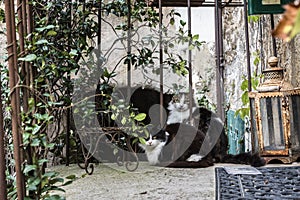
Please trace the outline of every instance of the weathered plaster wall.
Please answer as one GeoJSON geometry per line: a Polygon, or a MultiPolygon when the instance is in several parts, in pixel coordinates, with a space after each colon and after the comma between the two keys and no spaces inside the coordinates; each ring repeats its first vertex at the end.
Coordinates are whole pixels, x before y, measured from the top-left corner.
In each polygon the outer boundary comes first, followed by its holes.
{"type": "MultiPolygon", "coordinates": [[[[196,50],[192,50],[193,83],[196,93],[204,87],[204,85],[208,85],[211,92],[207,95],[211,102],[215,103],[216,94],[215,79],[215,61],[214,38],[214,12],[213,8],[192,8],[192,34],[199,34],[199,41],[205,41],[206,43],[201,46],[200,51],[196,50]]],[[[151,73],[151,68],[147,68],[147,74],[143,73],[140,68],[131,70],[132,78],[132,85],[150,85],[155,88],[159,89],[159,75],[151,73]]],[[[187,91],[188,87],[188,81],[187,77],[180,77],[172,72],[169,66],[165,66],[164,75],[164,86],[166,92],[172,90],[174,84],[185,86],[183,90],[187,91]]],[[[111,27],[107,24],[103,23],[102,28],[102,49],[104,52],[110,48],[116,39],[115,35],[111,31],[111,27]]],[[[126,50],[120,43],[116,45],[124,50],[118,50],[107,60],[106,67],[112,69],[121,57],[126,55],[126,50]]],[[[117,80],[119,85],[122,86],[127,85],[127,70],[126,65],[120,64],[117,70],[118,74],[117,80]]],[[[174,43],[175,47],[174,50],[178,53],[185,59],[187,59],[188,45],[186,46],[174,43]]],[[[176,8],[176,11],[180,13],[183,20],[187,22],[187,8],[176,8]]],[[[168,31],[168,35],[176,35],[176,30],[179,26],[179,20],[177,25],[168,31]]],[[[140,30],[139,32],[140,36],[144,36],[150,33],[146,30],[140,30]]],[[[172,8],[164,8],[163,12],[163,16],[167,16],[167,14],[172,8]]],[[[114,19],[109,18],[108,20],[115,25],[119,23],[114,19]]],[[[154,66],[150,67],[157,69],[160,65],[157,61],[154,66]]],[[[164,19],[166,23],[168,19],[165,17],[164,19]]]]}
{"type": "MultiPolygon", "coordinates": [[[[246,50],[243,8],[226,8],[223,12],[223,30],[224,44],[225,66],[225,78],[224,85],[225,83],[226,102],[229,109],[235,110],[241,107],[242,105],[240,98],[243,91],[241,91],[240,86],[243,80],[243,76],[247,76],[246,50]]],[[[270,17],[267,15],[261,15],[259,22],[249,22],[249,35],[251,59],[251,66],[252,74],[256,71],[259,75],[263,69],[267,67],[267,60],[269,57],[274,55],[272,46],[271,27],[270,17]],[[254,66],[255,52],[260,52],[259,56],[261,60],[258,66],[254,66]]],[[[277,55],[281,62],[278,64],[286,69],[286,80],[291,82],[294,87],[299,87],[300,80],[299,76],[300,72],[299,48],[300,42],[299,36],[289,43],[283,43],[280,39],[276,39],[277,51],[277,55]]],[[[280,15],[275,15],[275,26],[278,22],[280,15]]]]}
{"type": "MultiPolygon", "coordinates": [[[[226,109],[236,110],[242,106],[240,98],[242,93],[240,86],[244,76],[247,76],[246,53],[243,8],[225,8],[223,11],[223,31],[224,47],[225,69],[224,73],[225,103],[226,109]]],[[[200,51],[193,51],[192,59],[194,87],[196,91],[201,89],[206,83],[210,89],[208,96],[212,103],[216,103],[216,94],[215,77],[216,73],[214,39],[214,8],[192,8],[192,34],[200,34],[200,39],[207,42],[202,46],[200,51]]],[[[249,27],[251,62],[252,72],[261,73],[261,70],[266,67],[267,58],[273,55],[270,22],[269,16],[265,15],[261,15],[261,19],[259,23],[250,22],[249,27]],[[255,56],[252,54],[263,49],[261,53],[261,63],[256,67],[253,63],[255,56]]],[[[291,82],[294,87],[300,87],[300,47],[300,36],[298,36],[289,43],[283,43],[277,38],[277,48],[280,59],[280,65],[286,68],[286,79],[291,82]]],[[[146,80],[140,70],[132,70],[133,84],[145,85],[150,84],[157,88],[159,87],[159,76],[154,74],[148,74],[153,81],[146,80]]],[[[115,35],[111,33],[111,28],[107,23],[102,23],[102,50],[105,51],[111,47],[116,39],[115,35]]],[[[126,51],[120,42],[115,47],[115,51],[110,57],[106,65],[109,68],[113,68],[122,56],[126,55],[126,51]],[[123,51],[117,48],[123,47],[123,51]]],[[[171,87],[173,83],[187,85],[187,79],[178,77],[166,69],[164,78],[167,91],[171,87]]],[[[121,65],[118,70],[119,75],[116,79],[120,85],[127,85],[126,66],[121,65]]],[[[1,48],[0,52],[0,58],[2,62],[5,55],[5,42],[6,38],[3,34],[0,40],[1,48]]],[[[187,21],[187,10],[184,8],[176,8],[181,14],[183,18],[187,21]]],[[[109,19],[113,26],[119,23],[116,19],[109,19]]],[[[280,14],[274,17],[277,24],[280,14]]],[[[5,29],[2,23],[0,30],[5,29]]],[[[170,10],[165,9],[165,15],[170,10]]],[[[170,30],[170,32],[175,32],[175,30],[170,30]]]]}

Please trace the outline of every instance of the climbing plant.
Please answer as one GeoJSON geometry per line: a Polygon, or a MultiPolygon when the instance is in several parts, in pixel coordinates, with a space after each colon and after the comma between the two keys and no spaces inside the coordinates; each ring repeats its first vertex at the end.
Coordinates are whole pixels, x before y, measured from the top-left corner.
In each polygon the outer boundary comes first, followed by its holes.
{"type": "MultiPolygon", "coordinates": [[[[112,88],[119,85],[116,80],[120,75],[115,72],[125,71],[119,69],[126,69],[129,65],[132,69],[140,69],[146,80],[148,79],[152,80],[148,74],[160,75],[160,64],[166,69],[170,69],[176,74],[183,76],[189,74],[188,65],[188,61],[182,56],[178,50],[178,46],[186,46],[189,50],[199,49],[202,44],[199,40],[199,35],[188,34],[186,23],[181,17],[179,13],[174,10],[170,10],[166,15],[164,23],[160,24],[158,10],[150,6],[144,1],[131,1],[131,6],[128,5],[126,1],[115,0],[101,5],[102,10],[101,14],[101,22],[106,29],[103,31],[111,33],[105,37],[101,36],[100,47],[99,52],[100,56],[96,57],[97,61],[92,62],[100,64],[101,75],[97,89],[96,103],[101,110],[110,109],[114,111],[119,111],[118,106],[111,105],[111,97],[108,96],[113,92],[112,88]],[[164,55],[162,64],[159,62],[160,54],[161,47],[164,55]],[[108,42],[111,38],[115,38],[110,43],[108,42]],[[112,60],[117,60],[114,62],[109,62],[112,60]],[[114,58],[117,54],[118,58],[114,58]]],[[[82,88],[77,91],[83,91],[84,85],[91,86],[90,79],[82,81],[86,75],[79,81],[82,88]]],[[[139,132],[134,125],[129,125],[136,131],[128,130],[128,133],[135,137],[143,135],[144,138],[146,134],[142,134],[138,135],[135,133],[139,132]]],[[[98,73],[95,69],[90,69],[91,78],[98,73]]],[[[121,123],[123,124],[125,118],[121,116],[121,123]]],[[[88,110],[83,113],[93,113],[88,110]]],[[[113,120],[118,119],[113,114],[113,120]]],[[[84,74],[87,74],[86,69],[84,69],[84,74]]],[[[143,141],[142,137],[138,138],[143,141]]],[[[123,105],[126,107],[131,105],[123,105]]],[[[82,113],[82,106],[80,108],[82,113]]]]}
{"type": "MultiPolygon", "coordinates": [[[[145,1],[133,1],[131,7],[129,8],[126,1],[117,1],[115,0],[103,5],[103,23],[108,24],[112,29],[112,33],[115,34],[116,39],[107,51],[103,51],[104,60],[108,61],[113,52],[116,48],[118,41],[122,50],[127,51],[128,47],[126,42],[129,40],[130,44],[131,52],[126,52],[126,55],[119,60],[113,69],[116,70],[118,65],[130,63],[134,68],[141,68],[146,72],[151,72],[155,74],[159,74],[159,71],[155,65],[159,65],[159,50],[161,46],[163,48],[164,56],[163,65],[172,68],[173,72],[181,75],[185,75],[188,73],[187,60],[181,56],[178,50],[178,46],[183,45],[189,45],[189,49],[199,49],[203,42],[199,41],[199,35],[188,34],[185,21],[181,19],[181,14],[172,9],[166,14],[166,18],[163,24],[159,25],[159,15],[158,10],[150,6],[149,7],[145,1]],[[111,18],[120,22],[115,25],[107,19],[111,18]],[[128,27],[128,20],[129,10],[130,8],[130,27],[128,27]],[[171,30],[175,30],[173,35],[171,30]],[[176,24],[178,27],[176,30],[176,24]]],[[[105,62],[102,64],[105,66],[105,62]]]]}
{"type": "MultiPolygon", "coordinates": [[[[246,76],[243,76],[243,80],[241,85],[240,87],[243,92],[241,98],[242,103],[242,107],[240,109],[236,110],[235,114],[236,116],[238,115],[244,120],[247,115],[249,118],[250,112],[250,106],[249,91],[248,84],[250,80],[251,82],[251,85],[253,90],[256,90],[257,86],[258,86],[260,81],[261,75],[258,75],[256,71],[255,71],[251,77],[251,78],[249,81],[246,76]]],[[[254,56],[253,65],[256,66],[256,70],[257,69],[260,62],[259,52],[254,52],[253,55],[254,56]]]]}
{"type": "MultiPolygon", "coordinates": [[[[77,177],[73,176],[66,177],[67,181],[59,177],[58,173],[46,171],[46,166],[50,164],[49,159],[49,154],[62,153],[62,147],[66,145],[65,135],[69,131],[74,138],[75,127],[67,128],[73,122],[71,117],[73,86],[71,76],[77,76],[79,69],[91,67],[100,82],[105,82],[108,86],[116,75],[116,69],[123,65],[131,64],[132,67],[150,71],[155,74],[160,73],[155,66],[159,59],[159,49],[161,43],[165,54],[164,67],[170,67],[176,73],[185,76],[188,72],[187,61],[176,52],[176,46],[187,44],[190,50],[202,46],[198,35],[190,35],[186,29],[186,23],[181,18],[180,14],[172,10],[167,15],[167,22],[160,26],[158,10],[149,6],[143,1],[132,1],[130,6],[124,1],[120,0],[107,2],[93,1],[86,2],[79,0],[70,1],[66,0],[57,1],[33,0],[29,2],[32,10],[32,21],[33,29],[26,37],[25,46],[26,54],[17,59],[19,63],[29,64],[30,84],[26,83],[26,80],[22,73],[18,74],[20,79],[16,88],[21,88],[20,99],[22,99],[27,91],[30,95],[21,104],[21,130],[22,136],[21,147],[24,157],[22,164],[23,174],[25,178],[25,199],[64,199],[64,197],[52,193],[53,190],[64,191],[61,187],[70,183],[77,177]],[[81,65],[98,47],[99,27],[99,7],[102,22],[111,27],[116,39],[111,47],[105,52],[98,49],[96,65],[81,65]],[[114,51],[120,47],[114,47],[118,42],[126,52],[111,69],[105,65],[114,51]],[[170,27],[175,27],[176,21],[180,28],[173,35],[169,34],[170,27]],[[107,20],[112,16],[121,23],[115,25],[107,20]],[[124,43],[129,40],[132,51],[128,52],[128,45],[124,43]],[[147,35],[142,34],[142,29],[147,29],[147,35]],[[130,11],[130,24],[127,17],[130,11]]],[[[125,124],[130,123],[132,128],[131,132],[133,136],[137,136],[139,141],[144,142],[143,138],[136,134],[142,130],[132,122],[141,121],[145,116],[141,114],[132,114],[130,119],[121,118],[121,122],[125,124]]],[[[7,175],[9,180],[8,191],[9,199],[17,199],[15,175],[12,168],[8,168],[7,175]]],[[[8,73],[6,63],[1,64],[1,78],[3,90],[6,91],[4,98],[6,109],[10,111],[8,87],[4,87],[7,83],[6,79],[2,79],[3,75],[8,73]]],[[[12,140],[8,120],[6,128],[7,151],[11,152],[12,140]]],[[[5,21],[3,14],[4,10],[0,8],[0,20],[5,21]]],[[[14,160],[7,159],[9,166],[13,166],[14,160]]],[[[118,111],[113,118],[119,118],[118,111]]],[[[117,111],[122,107],[112,107],[117,111]]]]}
{"type": "MultiPolygon", "coordinates": [[[[71,100],[72,86],[70,78],[72,72],[76,72],[79,68],[78,61],[92,50],[94,46],[92,42],[97,33],[97,23],[93,20],[94,10],[85,10],[83,1],[45,1],[35,0],[30,3],[32,10],[34,26],[32,31],[26,37],[26,50],[27,54],[18,59],[19,63],[25,62],[30,64],[30,75],[31,81],[30,85],[25,83],[25,78],[20,74],[20,80],[16,87],[21,89],[20,98],[22,98],[25,91],[29,91],[30,96],[21,105],[21,133],[23,137],[21,144],[24,154],[24,158],[22,166],[25,179],[25,199],[64,199],[63,197],[52,193],[55,190],[64,191],[61,187],[70,183],[75,179],[75,176],[69,176],[67,181],[59,177],[57,173],[45,170],[46,164],[50,165],[49,158],[49,153],[54,152],[61,144],[66,144],[62,135],[66,134],[65,123],[66,110],[70,108],[71,100]],[[28,105],[27,109],[24,109],[26,103],[28,105]]],[[[7,157],[8,199],[17,199],[15,178],[13,170],[14,160],[7,157]]],[[[10,148],[12,143],[9,122],[7,122],[8,126],[5,126],[6,131],[7,153],[11,152],[10,148]]],[[[8,95],[4,95],[5,108],[10,111],[9,95],[8,95]]],[[[1,80],[7,73],[7,69],[5,62],[1,68],[1,80]]],[[[3,91],[7,91],[7,80],[3,79],[1,87],[6,86],[3,91]]],[[[0,18],[3,22],[3,17],[1,8],[0,13],[0,18]]],[[[3,93],[8,94],[9,91],[3,93]]],[[[6,119],[10,119],[8,115],[6,119]]]]}

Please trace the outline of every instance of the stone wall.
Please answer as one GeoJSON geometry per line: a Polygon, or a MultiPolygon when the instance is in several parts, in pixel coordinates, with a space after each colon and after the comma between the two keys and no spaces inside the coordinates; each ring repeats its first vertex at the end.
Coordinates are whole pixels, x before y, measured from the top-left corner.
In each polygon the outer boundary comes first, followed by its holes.
{"type": "MultiPolygon", "coordinates": [[[[245,42],[244,15],[243,8],[226,8],[223,12],[223,30],[225,61],[225,78],[224,85],[225,83],[226,103],[229,109],[236,110],[242,106],[240,98],[243,91],[241,91],[240,86],[243,80],[243,76],[247,76],[246,44],[245,42]]],[[[267,61],[269,57],[274,55],[272,44],[271,29],[271,20],[269,15],[260,15],[260,18],[258,22],[249,21],[249,35],[251,59],[251,66],[252,74],[255,72],[261,75],[261,71],[267,67],[267,61]],[[254,64],[254,60],[256,57],[260,58],[260,62],[256,67],[254,64]]],[[[280,61],[279,65],[287,70],[285,79],[290,82],[291,82],[294,87],[300,87],[300,70],[299,50],[300,40],[298,36],[289,43],[283,43],[280,39],[276,39],[277,51],[277,55],[280,61]]],[[[280,15],[275,15],[275,26],[278,22],[280,15]]]]}
{"type": "MultiPolygon", "coordinates": [[[[242,7],[233,8],[227,7],[223,9],[223,34],[225,67],[224,75],[225,100],[224,105],[226,110],[236,110],[242,107],[241,97],[243,92],[240,88],[242,81],[247,79],[247,59],[246,44],[244,24],[244,11],[242,7]]],[[[200,51],[192,50],[193,82],[193,86],[196,92],[201,91],[203,87],[207,85],[211,91],[206,94],[211,103],[216,104],[216,72],[215,49],[215,43],[214,8],[192,8],[192,34],[199,34],[201,40],[207,42],[201,46],[200,51]]],[[[270,15],[261,15],[257,22],[249,20],[249,34],[251,61],[250,60],[252,74],[261,74],[261,71],[267,67],[267,59],[274,55],[272,47],[271,26],[270,15]],[[259,64],[254,66],[254,60],[257,58],[261,59],[259,64]]],[[[276,38],[277,49],[280,60],[280,66],[286,67],[286,80],[290,81],[294,87],[299,87],[300,83],[300,75],[298,49],[300,42],[299,36],[289,43],[284,43],[280,40],[276,38]]],[[[147,74],[139,68],[131,70],[132,78],[132,85],[137,85],[150,86],[159,89],[159,75],[151,73],[149,68],[147,74]]],[[[166,69],[164,72],[164,81],[165,91],[171,91],[174,83],[188,87],[188,82],[187,77],[180,77],[166,69]]],[[[116,38],[108,24],[102,23],[102,50],[105,51],[111,47],[116,38]]],[[[120,43],[117,50],[110,56],[105,66],[112,69],[122,56],[126,55],[126,50],[120,43]]],[[[127,66],[122,64],[117,69],[118,76],[116,80],[119,86],[127,85],[127,66]]],[[[175,8],[181,15],[183,20],[187,21],[187,8],[175,8]]],[[[187,58],[187,47],[178,46],[176,50],[181,54],[183,58],[187,58]]],[[[107,19],[114,25],[120,23],[111,17],[107,19]]],[[[144,36],[150,33],[146,30],[139,33],[144,36]]],[[[275,15],[275,24],[277,24],[280,15],[275,15]]],[[[163,10],[165,16],[170,10],[170,8],[163,10]]],[[[153,68],[157,69],[160,65],[156,62],[153,68]]],[[[170,34],[174,34],[175,28],[169,30],[170,34]]]]}
{"type": "MultiPolygon", "coordinates": [[[[240,87],[242,82],[247,75],[246,54],[243,8],[238,7],[236,8],[225,8],[223,11],[223,33],[224,47],[225,69],[224,73],[225,103],[226,109],[238,110],[242,105],[240,98],[242,94],[240,87]]],[[[212,103],[216,103],[216,92],[215,77],[216,73],[214,39],[214,8],[192,8],[192,34],[200,34],[200,40],[206,41],[199,51],[193,51],[192,61],[193,67],[193,78],[194,82],[193,86],[197,92],[205,85],[209,86],[210,91],[207,95],[209,99],[212,103]]],[[[251,53],[251,71],[259,74],[266,66],[267,58],[273,55],[270,19],[269,15],[260,15],[260,22],[249,22],[250,51],[251,53]],[[253,63],[256,56],[254,54],[259,51],[261,53],[257,55],[261,58],[261,62],[256,67],[253,63]]],[[[300,57],[299,55],[300,37],[298,36],[289,43],[284,43],[278,39],[276,41],[280,65],[286,68],[286,79],[291,82],[294,87],[300,87],[300,57]]],[[[132,72],[133,85],[151,85],[157,88],[159,87],[159,76],[154,74],[149,73],[150,79],[146,80],[140,69],[133,69],[132,72]]],[[[102,48],[104,51],[111,47],[116,38],[108,24],[102,22],[102,48]]],[[[173,74],[170,70],[166,70],[164,78],[166,87],[166,91],[172,88],[172,83],[187,85],[187,78],[183,78],[173,74]]],[[[111,56],[106,66],[112,69],[122,56],[126,55],[126,50],[116,50],[111,56]]],[[[120,85],[127,85],[126,66],[121,65],[117,71],[120,75],[116,79],[120,85]]],[[[3,48],[0,51],[0,60],[4,61],[5,55],[6,38],[3,34],[0,38],[0,43],[3,48]]],[[[187,10],[184,8],[176,8],[181,14],[185,21],[187,21],[187,10]]],[[[114,25],[120,23],[110,18],[110,22],[114,25]]],[[[275,25],[278,21],[280,15],[275,15],[275,25]]],[[[0,29],[3,30],[5,25],[1,24],[0,29]]],[[[183,53],[183,57],[187,55],[182,48],[183,53]]],[[[164,10],[165,16],[169,8],[164,10]]],[[[169,31],[175,33],[175,29],[169,31]]],[[[120,45],[114,46],[119,49],[120,45]]]]}

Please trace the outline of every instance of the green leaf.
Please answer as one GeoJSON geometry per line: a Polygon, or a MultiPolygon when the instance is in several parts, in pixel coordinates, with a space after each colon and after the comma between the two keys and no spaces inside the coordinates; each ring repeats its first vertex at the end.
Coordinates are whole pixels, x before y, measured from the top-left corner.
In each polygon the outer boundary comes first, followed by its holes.
{"type": "Polygon", "coordinates": [[[254,65],[257,66],[259,65],[260,59],[258,56],[256,57],[255,58],[253,62],[254,65]]]}
{"type": "Polygon", "coordinates": [[[35,125],[33,129],[32,134],[34,135],[40,131],[41,126],[37,125],[35,125]]]}
{"type": "Polygon", "coordinates": [[[111,116],[112,121],[113,120],[116,120],[117,117],[116,114],[113,113],[111,116]]]}
{"type": "Polygon", "coordinates": [[[35,43],[36,45],[45,44],[49,44],[49,43],[46,39],[43,39],[39,40],[35,43]]]}
{"type": "Polygon", "coordinates": [[[26,132],[25,132],[21,135],[23,135],[23,141],[26,141],[30,138],[31,134],[26,132]]]}
{"type": "Polygon", "coordinates": [[[55,28],[55,26],[53,25],[47,25],[49,26],[38,28],[35,29],[39,32],[43,32],[42,31],[55,28]]]}
{"type": "Polygon", "coordinates": [[[69,54],[72,56],[77,56],[78,54],[77,50],[72,49],[69,54]]]}
{"type": "Polygon", "coordinates": [[[126,121],[126,117],[123,117],[121,121],[121,124],[124,125],[125,125],[127,120],[126,121]]]}
{"type": "Polygon", "coordinates": [[[28,184],[31,189],[29,190],[35,190],[37,185],[39,185],[41,183],[41,179],[37,177],[32,177],[34,178],[30,178],[28,181],[28,184]]]}
{"type": "Polygon", "coordinates": [[[70,175],[66,177],[66,179],[75,180],[77,178],[76,175],[72,174],[74,175],[70,175]]]}
{"type": "Polygon", "coordinates": [[[239,116],[238,115],[244,120],[244,119],[247,115],[248,117],[250,113],[250,108],[249,107],[247,108],[242,108],[238,109],[235,113],[235,117],[239,116]]]}
{"type": "Polygon", "coordinates": [[[241,88],[242,91],[247,91],[248,89],[248,81],[246,78],[242,83],[240,88],[241,88]]]}
{"type": "Polygon", "coordinates": [[[48,171],[50,172],[46,172],[44,175],[44,177],[53,177],[57,175],[59,173],[52,171],[48,171]]]}
{"type": "Polygon", "coordinates": [[[139,141],[141,144],[145,144],[146,142],[146,140],[144,138],[140,137],[139,136],[139,141]]]}
{"type": "Polygon", "coordinates": [[[35,165],[26,165],[23,171],[24,174],[27,174],[29,172],[37,169],[37,166],[35,165]]]}
{"type": "MultiPolygon", "coordinates": [[[[50,196],[45,198],[45,200],[65,200],[65,197],[64,197],[57,195],[52,195],[50,196]]],[[[65,192],[64,190],[63,192],[65,192]]]]}
{"type": "Polygon", "coordinates": [[[242,101],[244,105],[248,104],[249,102],[248,91],[245,91],[242,95],[242,101]]]}
{"type": "Polygon", "coordinates": [[[64,181],[64,179],[62,178],[54,178],[50,180],[50,182],[52,185],[58,183],[63,183],[64,181]]]}
{"type": "Polygon", "coordinates": [[[44,164],[42,163],[47,163],[49,161],[46,159],[42,159],[38,160],[39,165],[44,164]]]}
{"type": "Polygon", "coordinates": [[[34,54],[28,54],[26,57],[20,58],[17,60],[29,62],[32,61],[33,61],[38,57],[34,54]]]}
{"type": "Polygon", "coordinates": [[[189,45],[189,48],[187,49],[192,50],[194,49],[194,46],[193,45],[189,45]]]}
{"type": "Polygon", "coordinates": [[[252,86],[255,91],[256,89],[259,84],[259,79],[256,78],[255,80],[253,77],[252,82],[252,86]]]}
{"type": "Polygon", "coordinates": [[[48,31],[46,35],[49,36],[56,36],[57,34],[57,32],[53,30],[49,30],[51,31],[48,31]]]}
{"type": "Polygon", "coordinates": [[[169,48],[174,48],[175,45],[172,43],[170,43],[168,44],[169,48]]]}
{"type": "Polygon", "coordinates": [[[142,121],[146,118],[146,114],[144,113],[140,113],[134,117],[134,120],[138,121],[142,121]]]}
{"type": "Polygon", "coordinates": [[[187,25],[186,24],[186,22],[182,20],[180,20],[180,24],[183,26],[187,25]]]}
{"type": "Polygon", "coordinates": [[[198,40],[199,38],[199,34],[197,34],[193,36],[192,39],[194,41],[198,40]]]}
{"type": "Polygon", "coordinates": [[[175,24],[175,19],[173,18],[170,19],[170,24],[173,25],[175,24]]]}
{"type": "Polygon", "coordinates": [[[55,145],[54,143],[50,143],[44,146],[47,148],[52,149],[56,146],[55,145]]]}
{"type": "Polygon", "coordinates": [[[135,138],[132,142],[132,144],[135,144],[138,140],[139,142],[139,138],[135,138]]]}
{"type": "Polygon", "coordinates": [[[72,184],[73,182],[73,180],[70,180],[62,184],[62,186],[66,186],[72,184]]]}
{"type": "Polygon", "coordinates": [[[35,146],[39,146],[40,144],[40,140],[38,138],[34,138],[30,144],[30,146],[34,147],[35,146]]]}

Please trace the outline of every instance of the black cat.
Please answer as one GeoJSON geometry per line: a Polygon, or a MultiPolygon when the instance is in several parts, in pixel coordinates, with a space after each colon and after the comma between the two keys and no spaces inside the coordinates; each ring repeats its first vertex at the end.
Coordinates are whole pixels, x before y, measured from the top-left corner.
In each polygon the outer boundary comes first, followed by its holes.
{"type": "Polygon", "coordinates": [[[247,164],[255,166],[261,166],[265,164],[264,160],[260,158],[258,154],[244,153],[237,155],[227,155],[228,145],[228,139],[225,133],[223,123],[217,115],[211,111],[205,108],[199,107],[192,101],[192,114],[190,114],[189,103],[186,97],[188,95],[181,95],[163,94],[163,106],[166,112],[163,113],[166,124],[161,124],[159,115],[160,111],[159,107],[154,105],[160,105],[160,93],[156,90],[149,88],[137,87],[139,88],[119,88],[114,95],[125,100],[129,100],[132,107],[137,109],[139,113],[146,113],[147,117],[142,123],[147,124],[152,123],[158,130],[153,131],[145,144],[138,145],[145,150],[148,160],[151,165],[155,165],[162,163],[171,167],[205,167],[210,166],[215,162],[225,162],[247,164]],[[127,97],[129,93],[130,98],[127,97]],[[159,127],[165,127],[163,129],[159,127]]]}
{"type": "Polygon", "coordinates": [[[242,164],[248,164],[257,167],[265,165],[265,161],[258,154],[244,153],[236,155],[230,155],[225,152],[220,152],[216,159],[216,154],[219,150],[220,140],[216,142],[212,139],[207,139],[207,134],[206,134],[190,125],[179,123],[167,125],[165,128],[156,132],[152,132],[145,144],[139,144],[145,151],[150,165],[158,165],[171,167],[190,168],[199,168],[211,166],[216,162],[242,164]]]}

